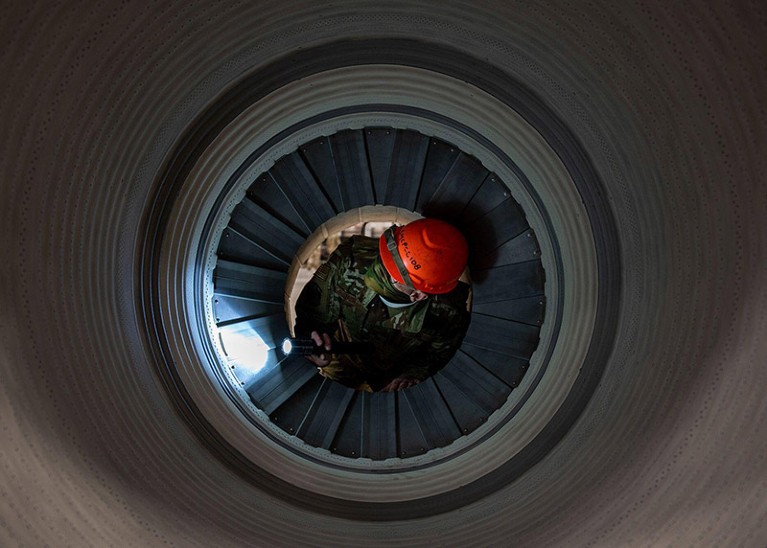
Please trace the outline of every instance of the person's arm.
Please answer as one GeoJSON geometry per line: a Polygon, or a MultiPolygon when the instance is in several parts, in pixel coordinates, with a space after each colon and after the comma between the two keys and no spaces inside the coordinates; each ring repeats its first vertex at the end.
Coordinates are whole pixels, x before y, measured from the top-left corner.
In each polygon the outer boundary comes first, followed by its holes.
{"type": "Polygon", "coordinates": [[[406,363],[399,376],[384,387],[381,391],[397,391],[419,383],[433,375],[448,363],[460,346],[468,326],[469,314],[462,312],[455,315],[453,319],[442,323],[443,328],[435,339],[428,343],[422,343],[417,350],[403,358],[406,363]]]}
{"type": "MultiPolygon", "coordinates": [[[[340,304],[338,296],[335,290],[340,277],[348,269],[350,260],[349,244],[343,242],[325,263],[321,265],[303,289],[296,303],[296,317],[295,332],[297,337],[310,337],[317,346],[322,346],[327,350],[331,350],[331,335],[336,329],[340,311],[340,304]]],[[[334,359],[329,352],[324,354],[305,356],[309,361],[320,368],[327,367],[334,359]]]]}
{"type": "Polygon", "coordinates": [[[320,333],[332,333],[335,329],[340,313],[340,304],[336,289],[339,278],[348,266],[349,259],[345,242],[320,266],[311,279],[305,286],[296,302],[296,315],[295,332],[297,337],[310,337],[313,331],[320,333]]]}

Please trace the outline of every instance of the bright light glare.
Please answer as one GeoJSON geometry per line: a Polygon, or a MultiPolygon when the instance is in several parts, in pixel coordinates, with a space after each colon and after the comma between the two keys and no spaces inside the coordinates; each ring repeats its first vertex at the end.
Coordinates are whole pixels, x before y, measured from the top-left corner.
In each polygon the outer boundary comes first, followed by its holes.
{"type": "Polygon", "coordinates": [[[265,343],[260,335],[253,329],[239,331],[221,330],[220,337],[225,352],[231,364],[235,366],[235,373],[240,381],[246,382],[256,375],[266,365],[270,348],[265,343]]]}

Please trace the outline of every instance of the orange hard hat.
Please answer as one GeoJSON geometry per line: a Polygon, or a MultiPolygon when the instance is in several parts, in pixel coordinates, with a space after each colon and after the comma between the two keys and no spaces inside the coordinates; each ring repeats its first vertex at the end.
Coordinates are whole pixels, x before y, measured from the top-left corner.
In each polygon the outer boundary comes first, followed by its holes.
{"type": "Polygon", "coordinates": [[[426,218],[414,221],[404,226],[392,226],[379,238],[379,251],[384,266],[393,279],[400,283],[410,286],[425,293],[436,294],[448,293],[455,288],[466,266],[468,255],[468,244],[459,230],[444,221],[426,218]]]}

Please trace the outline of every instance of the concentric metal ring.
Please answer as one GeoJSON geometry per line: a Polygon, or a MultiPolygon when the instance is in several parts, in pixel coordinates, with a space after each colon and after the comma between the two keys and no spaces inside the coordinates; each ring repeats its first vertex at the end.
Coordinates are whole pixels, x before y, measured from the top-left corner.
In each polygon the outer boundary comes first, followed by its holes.
{"type": "MultiPolygon", "coordinates": [[[[364,505],[355,507],[355,515],[389,520],[413,511],[413,506],[443,510],[453,504],[447,496],[455,485],[467,482],[477,498],[503,484],[491,478],[512,477],[533,463],[528,455],[544,455],[586,402],[603,365],[604,357],[589,355],[589,343],[596,332],[601,344],[593,347],[605,353],[604,341],[613,327],[598,309],[617,310],[618,267],[616,250],[610,247],[609,229],[594,237],[596,227],[611,226],[608,210],[599,200],[599,183],[587,161],[556,120],[528,92],[509,97],[509,90],[520,89],[508,80],[481,89],[444,73],[483,66],[470,59],[439,71],[418,67],[421,60],[405,43],[387,43],[388,63],[331,68],[346,61],[347,49],[337,45],[300,55],[315,55],[329,65],[327,70],[298,75],[292,69],[279,93],[263,95],[223,126],[226,116],[215,121],[220,129],[197,155],[182,147],[177,156],[188,158],[187,169],[172,168],[166,176],[175,182],[177,195],[164,230],[161,268],[153,274],[170,293],[158,292],[156,302],[168,343],[168,355],[182,384],[181,396],[186,407],[193,401],[209,432],[218,432],[215,451],[235,454],[224,459],[258,463],[259,474],[284,475],[292,485],[332,499],[363,501],[376,505],[398,502],[387,514],[364,505]],[[334,129],[376,124],[421,128],[456,141],[508,181],[530,181],[509,188],[524,207],[532,226],[543,236],[543,259],[549,266],[554,321],[544,323],[544,343],[528,387],[521,387],[528,400],[523,407],[511,399],[504,408],[515,412],[513,421],[503,412],[476,433],[474,441],[481,440],[482,466],[472,466],[467,478],[467,462],[477,461],[471,450],[450,461],[418,472],[417,480],[394,485],[374,476],[348,474],[341,478],[306,465],[305,460],[270,444],[263,433],[245,424],[217,378],[214,352],[206,346],[201,315],[205,300],[199,292],[205,278],[199,268],[203,256],[210,271],[220,229],[232,207],[241,199],[247,184],[230,184],[238,170],[246,183],[299,143],[334,129]],[[206,212],[213,210],[215,230],[205,230],[206,212]],[[539,125],[534,126],[516,111],[521,111],[539,125]],[[385,102],[370,106],[369,96],[385,102]],[[553,337],[561,325],[567,326],[563,334],[553,337]],[[431,116],[416,116],[414,112],[435,113],[431,116]],[[530,389],[541,382],[545,388],[530,389]]],[[[375,57],[380,44],[372,43],[362,50],[375,57]]],[[[239,87],[252,93],[250,80],[239,87]]],[[[284,67],[295,67],[295,59],[285,61],[284,67]]],[[[265,74],[279,74],[278,66],[265,74]]]]}
{"type": "MultiPolygon", "coordinates": [[[[221,2],[8,2],[3,3],[2,32],[2,216],[0,323],[0,545],[363,546],[402,545],[517,546],[767,545],[767,411],[764,398],[767,327],[765,154],[767,67],[765,60],[767,5],[757,2],[489,2],[372,2],[368,0],[221,2]],[[528,457],[533,464],[515,477],[490,477],[505,486],[477,501],[475,491],[453,490],[456,510],[440,515],[382,523],[354,521],[360,512],[282,484],[271,474],[250,482],[235,473],[249,462],[224,466],[199,438],[211,424],[176,414],[161,383],[179,380],[156,375],[159,346],[144,337],[142,302],[134,296],[143,281],[144,222],[167,162],[207,111],[234,86],[284,57],[303,60],[312,72],[319,59],[293,54],[341,39],[355,45],[371,37],[410,38],[414,48],[450,58],[429,60],[431,67],[452,65],[456,49],[524,84],[560,119],[594,164],[619,231],[622,270],[620,306],[605,372],[584,411],[552,450],[528,457]],[[284,502],[297,493],[303,501],[284,502]]],[[[424,498],[430,514],[451,506],[424,498]]],[[[484,69],[464,70],[466,82],[484,69]]]]}

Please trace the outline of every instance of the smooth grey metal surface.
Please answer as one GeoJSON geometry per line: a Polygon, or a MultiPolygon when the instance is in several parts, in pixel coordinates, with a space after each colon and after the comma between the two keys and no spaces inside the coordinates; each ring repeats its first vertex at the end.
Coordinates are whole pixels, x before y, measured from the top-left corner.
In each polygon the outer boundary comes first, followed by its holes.
{"type": "MultiPolygon", "coordinates": [[[[271,3],[96,4],[6,3],[2,23],[0,118],[3,128],[0,168],[3,194],[0,313],[0,463],[0,545],[242,546],[307,545],[436,545],[605,546],[627,545],[762,546],[767,541],[765,379],[767,286],[762,270],[767,260],[767,198],[763,190],[767,122],[762,104],[766,88],[765,7],[757,2],[540,4],[521,2],[390,4],[344,1],[321,6],[313,2],[271,3]],[[301,48],[374,36],[448,46],[513,75],[554,111],[576,139],[605,184],[601,191],[616,221],[613,235],[623,261],[620,311],[610,320],[617,333],[598,387],[576,424],[550,453],[521,455],[535,464],[496,493],[455,510],[425,518],[379,523],[315,513],[265,495],[211,456],[174,410],[151,364],[159,358],[144,342],[134,296],[142,281],[136,273],[145,205],[178,137],[217,98],[247,74],[301,48]]],[[[495,457],[490,447],[483,458],[465,464],[464,477],[495,457]]],[[[462,475],[441,478],[457,487],[453,497],[461,501],[462,475]]],[[[425,477],[417,473],[400,479],[403,490],[425,477]]]]}

